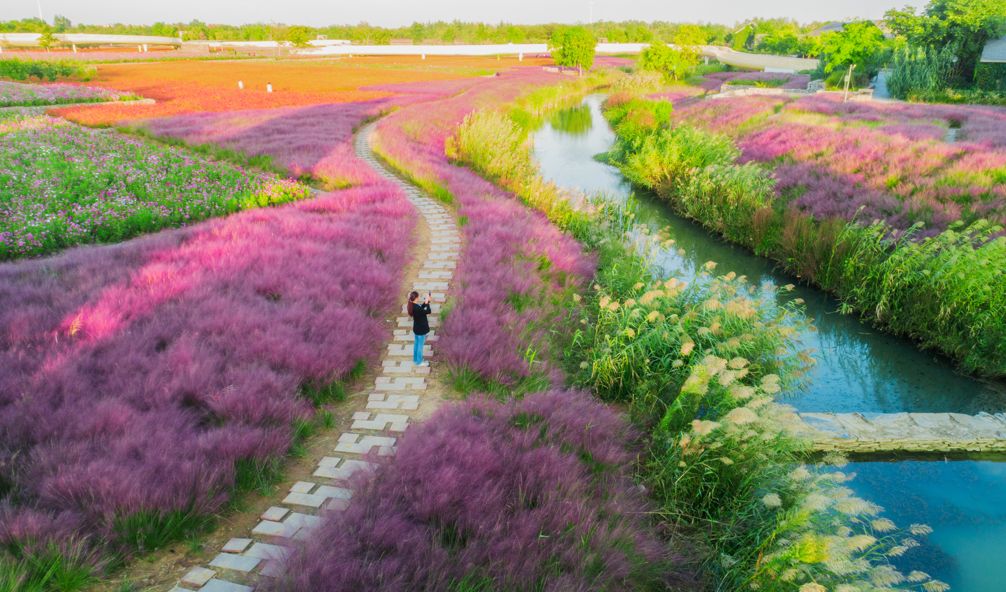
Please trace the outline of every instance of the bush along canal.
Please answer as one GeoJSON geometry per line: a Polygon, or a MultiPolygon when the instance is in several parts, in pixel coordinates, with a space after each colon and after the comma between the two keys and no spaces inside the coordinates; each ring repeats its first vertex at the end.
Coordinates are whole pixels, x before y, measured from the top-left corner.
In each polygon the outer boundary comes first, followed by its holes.
{"type": "MultiPolygon", "coordinates": [[[[801,412],[875,413],[921,412],[994,413],[1006,410],[1006,395],[1001,383],[980,381],[957,373],[951,361],[920,350],[909,341],[879,332],[852,316],[839,313],[840,303],[824,292],[801,284],[785,273],[777,271],[772,262],[726,242],[692,222],[678,216],[655,196],[637,191],[633,206],[637,222],[674,239],[654,254],[653,260],[664,275],[687,281],[699,277],[709,260],[717,262],[717,273],[733,272],[746,277],[752,286],[781,304],[797,302],[813,325],[794,322],[795,337],[812,350],[816,363],[807,374],[805,385],[784,401],[801,412]]],[[[1003,552],[1006,539],[1006,469],[1001,457],[901,458],[889,456],[851,461],[843,470],[859,475],[848,485],[860,496],[885,507],[885,515],[900,525],[927,524],[935,530],[918,547],[895,550],[890,561],[906,574],[917,569],[950,584],[953,589],[980,592],[1001,590],[1006,567],[994,560],[1003,552]]],[[[553,118],[533,134],[534,155],[542,176],[562,189],[625,203],[634,190],[618,170],[597,156],[610,150],[617,138],[600,111],[604,96],[591,94],[574,112],[553,118]]]]}

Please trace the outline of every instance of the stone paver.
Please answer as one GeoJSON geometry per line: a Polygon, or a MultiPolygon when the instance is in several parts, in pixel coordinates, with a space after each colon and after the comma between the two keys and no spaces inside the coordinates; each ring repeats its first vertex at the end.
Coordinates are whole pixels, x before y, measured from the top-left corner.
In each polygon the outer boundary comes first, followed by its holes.
{"type": "Polygon", "coordinates": [[[203,567],[195,567],[182,577],[180,583],[188,586],[201,587],[204,585],[216,575],[216,571],[203,567]]]}
{"type": "Polygon", "coordinates": [[[210,562],[210,566],[242,572],[250,572],[260,563],[261,559],[255,557],[251,557],[227,553],[220,553],[210,562]]]}
{"type": "MultiPolygon", "coordinates": [[[[229,539],[207,567],[196,567],[187,572],[170,591],[175,592],[252,592],[263,579],[279,576],[292,543],[311,538],[321,521],[319,514],[325,510],[345,510],[353,497],[351,476],[362,470],[373,470],[374,464],[366,459],[372,454],[387,456],[395,453],[398,434],[405,431],[420,407],[428,387],[429,366],[417,367],[412,362],[413,348],[412,319],[403,314],[392,319],[393,330],[373,388],[364,405],[353,413],[349,430],[340,435],[330,454],[320,460],[309,481],[298,481],[292,485],[281,501],[265,510],[249,534],[229,539]],[[229,581],[233,575],[240,583],[229,581]]],[[[414,187],[403,182],[381,165],[369,150],[370,125],[356,137],[356,154],[384,177],[398,184],[430,227],[430,243],[425,253],[415,253],[422,265],[416,276],[406,279],[406,286],[424,293],[432,293],[430,324],[432,330],[424,348],[424,357],[432,360],[438,339],[436,331],[440,326],[440,313],[454,278],[462,242],[453,214],[414,187]]]]}

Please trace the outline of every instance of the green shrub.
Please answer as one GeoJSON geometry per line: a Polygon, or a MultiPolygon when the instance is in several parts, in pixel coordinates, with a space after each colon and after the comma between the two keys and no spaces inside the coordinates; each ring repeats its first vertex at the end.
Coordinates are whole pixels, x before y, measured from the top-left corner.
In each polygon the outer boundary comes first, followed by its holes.
{"type": "Polygon", "coordinates": [[[40,80],[53,81],[70,78],[82,80],[88,80],[93,77],[96,72],[96,67],[68,60],[41,61],[12,59],[0,59],[0,78],[22,81],[34,78],[40,80]]]}

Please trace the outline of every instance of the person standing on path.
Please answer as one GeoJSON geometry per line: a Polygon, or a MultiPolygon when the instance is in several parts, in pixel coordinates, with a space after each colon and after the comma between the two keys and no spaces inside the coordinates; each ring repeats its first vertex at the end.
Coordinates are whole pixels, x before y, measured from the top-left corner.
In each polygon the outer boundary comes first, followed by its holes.
{"type": "Polygon", "coordinates": [[[430,332],[428,320],[428,315],[432,313],[430,302],[431,299],[429,294],[423,298],[422,304],[419,301],[419,293],[415,291],[410,293],[407,309],[409,316],[413,318],[413,330],[415,339],[414,348],[414,364],[417,366],[427,366],[428,364],[423,361],[423,350],[427,334],[430,332]]]}

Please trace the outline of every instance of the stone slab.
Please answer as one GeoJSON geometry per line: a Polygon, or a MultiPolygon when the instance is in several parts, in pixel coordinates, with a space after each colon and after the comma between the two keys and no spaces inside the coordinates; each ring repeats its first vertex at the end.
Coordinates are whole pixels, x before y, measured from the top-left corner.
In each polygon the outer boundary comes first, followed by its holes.
{"type": "Polygon", "coordinates": [[[209,566],[247,573],[251,571],[260,563],[261,559],[255,557],[251,557],[228,553],[220,553],[210,562],[209,566]]]}
{"type": "Polygon", "coordinates": [[[188,586],[199,588],[203,586],[216,575],[216,571],[203,567],[193,567],[180,581],[181,583],[188,586]]]}

